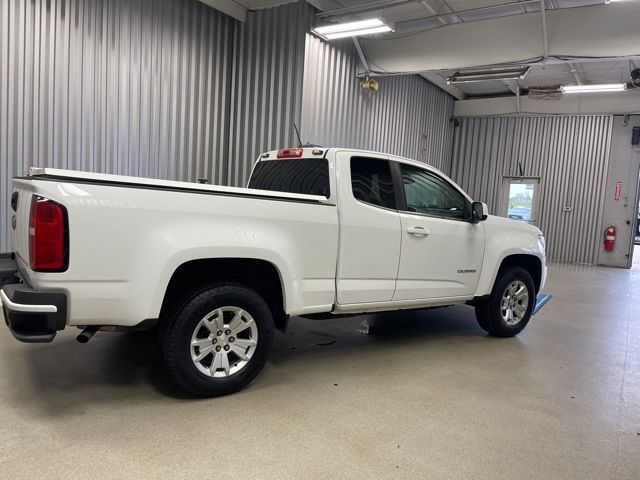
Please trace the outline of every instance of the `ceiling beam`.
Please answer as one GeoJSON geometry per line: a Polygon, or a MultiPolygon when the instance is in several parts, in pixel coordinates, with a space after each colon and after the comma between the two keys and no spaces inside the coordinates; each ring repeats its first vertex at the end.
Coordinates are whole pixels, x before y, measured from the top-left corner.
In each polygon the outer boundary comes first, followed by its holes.
{"type": "Polygon", "coordinates": [[[543,51],[543,62],[546,63],[548,56],[548,35],[546,17],[546,11],[545,0],[540,0],[540,9],[542,24],[543,51]]]}
{"type": "Polygon", "coordinates": [[[460,23],[462,20],[444,0],[421,0],[419,3],[427,9],[437,20],[442,25],[446,25],[452,23],[460,23]],[[438,5],[434,7],[434,3],[438,5]]]}
{"type": "Polygon", "coordinates": [[[247,10],[245,7],[236,2],[232,0],[199,0],[200,2],[205,4],[217,10],[242,22],[246,22],[247,10]]]}
{"type": "Polygon", "coordinates": [[[577,85],[583,85],[585,82],[582,73],[574,62],[570,62],[566,65],[568,65],[570,72],[574,78],[575,81],[577,85]]]}
{"type": "Polygon", "coordinates": [[[370,73],[371,68],[370,70],[369,64],[363,52],[357,37],[352,37],[354,45],[358,54],[361,63],[363,68],[364,68],[366,74],[370,73]]]}
{"type": "Polygon", "coordinates": [[[380,0],[372,2],[368,2],[364,4],[344,7],[319,13],[316,15],[321,18],[341,16],[352,15],[366,13],[392,7],[414,3],[418,3],[418,0],[380,0]]]}
{"type": "Polygon", "coordinates": [[[517,81],[513,79],[503,80],[504,85],[508,87],[510,91],[514,94],[519,95],[520,89],[520,87],[517,81]]]}
{"type": "Polygon", "coordinates": [[[520,99],[520,112],[518,112],[518,104],[513,102],[513,97],[479,98],[456,101],[454,105],[454,117],[468,117],[514,115],[520,114],[531,115],[560,115],[613,114],[640,114],[640,89],[630,89],[625,92],[597,94],[598,93],[564,95],[558,100],[537,100],[523,94],[520,99]]]}
{"type": "Polygon", "coordinates": [[[431,83],[435,85],[448,93],[458,100],[462,100],[466,98],[466,94],[455,85],[447,84],[446,80],[439,74],[436,72],[424,72],[420,74],[420,75],[431,83]]]}
{"type": "Polygon", "coordinates": [[[408,73],[438,70],[452,70],[533,61],[543,58],[546,52],[551,63],[555,57],[586,57],[597,58],[632,57],[637,55],[640,42],[640,29],[636,26],[640,17],[640,2],[617,2],[612,4],[550,10],[546,11],[547,44],[546,51],[540,30],[540,13],[536,12],[471,22],[456,23],[394,39],[392,35],[374,39],[362,39],[360,43],[368,59],[386,71],[397,73],[408,73]]]}
{"type": "Polygon", "coordinates": [[[440,11],[439,10],[439,9],[434,8],[430,1],[431,0],[421,0],[419,3],[424,7],[433,15],[438,15],[436,18],[438,22],[442,25],[446,25],[449,23],[443,16],[439,16],[440,11]]]}

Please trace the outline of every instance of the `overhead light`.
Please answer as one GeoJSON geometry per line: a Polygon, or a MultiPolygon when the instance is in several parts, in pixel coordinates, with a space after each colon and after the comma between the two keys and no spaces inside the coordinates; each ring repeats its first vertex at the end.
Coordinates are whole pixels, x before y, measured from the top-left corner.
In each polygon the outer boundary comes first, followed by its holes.
{"type": "Polygon", "coordinates": [[[366,20],[323,26],[312,29],[313,33],[327,40],[331,40],[356,36],[360,36],[393,31],[393,29],[383,21],[377,18],[366,20]]]}
{"type": "Polygon", "coordinates": [[[584,93],[607,92],[621,92],[627,90],[627,85],[624,83],[617,84],[604,84],[582,85],[565,85],[560,87],[560,89],[563,94],[576,93],[584,93]]]}
{"type": "Polygon", "coordinates": [[[456,72],[451,76],[446,78],[447,84],[458,84],[494,80],[521,80],[525,78],[530,70],[529,66],[516,69],[483,71],[467,72],[456,72]]]}

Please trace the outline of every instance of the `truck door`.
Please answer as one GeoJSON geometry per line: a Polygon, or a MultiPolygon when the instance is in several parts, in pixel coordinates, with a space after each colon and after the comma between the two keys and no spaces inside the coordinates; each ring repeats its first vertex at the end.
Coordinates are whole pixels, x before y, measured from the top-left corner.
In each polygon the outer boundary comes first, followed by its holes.
{"type": "Polygon", "coordinates": [[[465,209],[466,197],[444,177],[430,170],[409,164],[394,161],[394,170],[401,179],[403,197],[398,201],[402,228],[402,249],[395,294],[393,300],[410,300],[465,296],[474,295],[477,286],[484,254],[484,228],[482,223],[473,224],[466,220],[465,209]]]}
{"type": "Polygon", "coordinates": [[[359,154],[352,152],[336,152],[336,165],[338,184],[340,231],[336,285],[338,304],[348,304],[390,301],[394,293],[400,255],[401,232],[399,216],[396,205],[396,198],[389,160],[386,156],[371,154],[359,154]]]}

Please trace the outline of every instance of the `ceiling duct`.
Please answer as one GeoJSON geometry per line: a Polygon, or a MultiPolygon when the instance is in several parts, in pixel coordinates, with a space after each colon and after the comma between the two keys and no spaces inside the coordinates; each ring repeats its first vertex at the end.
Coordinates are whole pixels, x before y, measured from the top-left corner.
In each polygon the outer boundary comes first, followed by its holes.
{"type": "Polygon", "coordinates": [[[545,100],[556,101],[562,99],[562,93],[558,85],[553,87],[530,87],[528,91],[528,95],[530,99],[541,100],[545,100]]]}

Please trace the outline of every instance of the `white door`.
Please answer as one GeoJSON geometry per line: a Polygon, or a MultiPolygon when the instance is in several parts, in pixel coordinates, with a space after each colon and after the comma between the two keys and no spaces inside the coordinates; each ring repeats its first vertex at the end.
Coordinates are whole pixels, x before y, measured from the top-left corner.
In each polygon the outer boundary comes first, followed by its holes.
{"type": "Polygon", "coordinates": [[[501,212],[502,216],[518,221],[535,225],[538,224],[539,199],[538,190],[540,179],[536,177],[504,177],[503,181],[502,210],[501,212]]]}
{"type": "Polygon", "coordinates": [[[483,259],[485,238],[483,222],[473,224],[467,220],[469,203],[461,192],[447,180],[434,172],[413,165],[398,163],[401,176],[404,196],[399,203],[402,232],[401,256],[394,300],[410,300],[468,296],[475,294],[483,259]]]}
{"type": "Polygon", "coordinates": [[[336,162],[338,179],[350,179],[339,181],[340,223],[339,255],[336,284],[338,303],[342,305],[349,304],[388,301],[393,298],[400,254],[400,219],[397,211],[393,180],[388,159],[382,155],[357,155],[347,152],[338,152],[336,162]]]}

